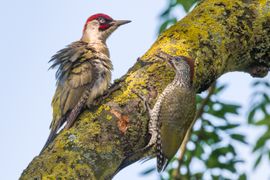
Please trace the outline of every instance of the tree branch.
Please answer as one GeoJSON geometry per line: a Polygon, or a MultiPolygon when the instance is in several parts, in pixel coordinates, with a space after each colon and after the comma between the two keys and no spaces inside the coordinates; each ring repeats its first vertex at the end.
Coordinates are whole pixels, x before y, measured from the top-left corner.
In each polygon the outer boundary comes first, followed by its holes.
{"type": "Polygon", "coordinates": [[[62,130],[54,141],[43,153],[36,157],[32,161],[22,174],[21,179],[55,179],[60,178],[65,179],[105,179],[112,176],[126,156],[144,147],[149,139],[147,131],[148,119],[147,115],[144,111],[141,101],[132,91],[140,92],[149,97],[151,106],[165,87],[174,78],[174,72],[164,63],[154,61],[157,52],[162,51],[174,56],[186,56],[195,61],[193,84],[198,93],[205,90],[219,77],[226,72],[241,71],[250,73],[256,76],[264,76],[269,69],[270,65],[269,57],[270,49],[270,0],[205,0],[183,19],[163,33],[141,59],[118,81],[119,89],[115,91],[99,104],[90,110],[86,109],[78,118],[73,127],[68,130],[62,130]]]}

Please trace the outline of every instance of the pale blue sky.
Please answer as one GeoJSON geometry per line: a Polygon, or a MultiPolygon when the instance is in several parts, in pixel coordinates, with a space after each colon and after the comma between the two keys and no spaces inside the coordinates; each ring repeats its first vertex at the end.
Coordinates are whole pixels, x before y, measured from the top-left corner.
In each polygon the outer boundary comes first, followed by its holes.
{"type": "MultiPolygon", "coordinates": [[[[28,164],[34,156],[38,154],[44,143],[49,133],[49,126],[51,119],[51,111],[50,102],[55,89],[54,71],[47,71],[49,66],[47,63],[50,58],[55,52],[71,42],[79,39],[81,35],[83,25],[87,17],[92,14],[99,12],[106,13],[117,19],[127,19],[132,20],[132,23],[122,27],[114,33],[108,42],[114,67],[113,77],[116,78],[122,75],[133,65],[137,58],[147,51],[156,38],[158,19],[159,14],[166,4],[166,0],[147,0],[127,1],[121,0],[107,1],[91,0],[93,1],[80,0],[72,1],[60,0],[56,1],[50,0],[43,1],[25,0],[0,1],[0,17],[1,27],[0,31],[1,67],[0,75],[1,89],[0,97],[1,101],[0,109],[1,115],[0,137],[2,137],[0,152],[0,179],[9,180],[13,180],[18,179],[22,171],[28,164]]],[[[230,86],[222,98],[229,101],[233,100],[242,104],[248,104],[250,91],[249,85],[252,79],[249,75],[241,73],[232,73],[222,77],[222,82],[230,82],[230,86]]],[[[118,180],[131,179],[157,179],[157,173],[151,176],[143,177],[138,175],[144,168],[153,164],[153,160],[143,165],[137,163],[125,169],[114,178],[118,180]]],[[[267,179],[261,175],[270,167],[265,165],[260,170],[251,175],[252,179],[256,177],[262,180],[267,179]]],[[[239,147],[241,153],[248,162],[247,168],[250,168],[250,157],[248,149],[239,147]]],[[[246,127],[242,127],[243,131],[249,130],[248,137],[250,141],[254,140],[253,131],[246,127]]],[[[179,17],[184,16],[180,9],[177,13],[179,17]]],[[[260,133],[259,129],[255,134],[260,133]]]]}

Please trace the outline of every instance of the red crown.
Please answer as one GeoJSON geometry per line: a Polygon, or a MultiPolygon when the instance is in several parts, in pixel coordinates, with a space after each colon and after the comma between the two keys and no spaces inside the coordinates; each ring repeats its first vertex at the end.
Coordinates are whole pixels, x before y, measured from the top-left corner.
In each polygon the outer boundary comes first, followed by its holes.
{"type": "Polygon", "coordinates": [[[113,18],[112,18],[108,15],[100,13],[96,14],[95,14],[89,17],[86,22],[84,26],[83,32],[84,31],[85,31],[86,28],[88,23],[91,22],[91,21],[99,18],[102,17],[105,19],[109,20],[113,20],[113,18]]]}

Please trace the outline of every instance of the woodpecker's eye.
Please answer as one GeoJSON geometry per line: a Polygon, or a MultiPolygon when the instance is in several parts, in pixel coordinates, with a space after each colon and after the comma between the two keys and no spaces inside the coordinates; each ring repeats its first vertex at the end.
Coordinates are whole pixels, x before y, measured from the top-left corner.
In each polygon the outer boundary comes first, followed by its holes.
{"type": "Polygon", "coordinates": [[[102,17],[98,18],[99,23],[101,24],[105,24],[106,22],[107,21],[103,18],[102,17]]]}

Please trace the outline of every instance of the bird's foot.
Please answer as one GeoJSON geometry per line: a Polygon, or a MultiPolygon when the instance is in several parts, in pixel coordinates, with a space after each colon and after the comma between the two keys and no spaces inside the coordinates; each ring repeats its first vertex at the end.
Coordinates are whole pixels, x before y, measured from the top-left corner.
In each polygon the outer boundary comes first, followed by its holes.
{"type": "Polygon", "coordinates": [[[148,143],[143,149],[149,149],[147,148],[151,147],[156,144],[157,140],[158,133],[156,132],[158,131],[153,131],[153,130],[149,133],[151,133],[151,137],[149,142],[148,143]]]}
{"type": "Polygon", "coordinates": [[[147,111],[149,115],[150,118],[151,116],[152,108],[151,110],[150,105],[148,102],[149,101],[148,98],[147,98],[136,91],[134,90],[131,91],[135,94],[142,100],[143,104],[144,112],[146,112],[147,111]]]}
{"type": "Polygon", "coordinates": [[[146,150],[152,146],[156,144],[158,134],[157,129],[157,124],[156,119],[153,118],[153,114],[152,110],[153,111],[150,107],[150,104],[148,103],[148,99],[144,96],[137,92],[133,90],[131,91],[138,96],[143,102],[144,106],[144,108],[148,113],[150,119],[149,120],[148,127],[148,131],[151,136],[150,140],[147,145],[142,149],[145,150],[146,150]]]}

